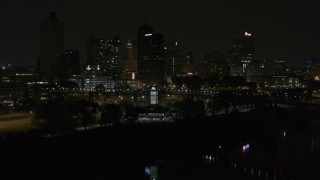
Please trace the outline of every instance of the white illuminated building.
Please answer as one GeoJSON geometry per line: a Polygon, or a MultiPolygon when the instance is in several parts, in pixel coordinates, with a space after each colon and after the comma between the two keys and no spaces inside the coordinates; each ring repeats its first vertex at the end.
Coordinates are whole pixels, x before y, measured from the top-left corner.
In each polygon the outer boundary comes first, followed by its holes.
{"type": "Polygon", "coordinates": [[[94,91],[96,86],[100,84],[101,84],[105,87],[106,91],[110,91],[114,89],[116,84],[115,80],[113,80],[111,76],[105,76],[87,75],[73,75],[73,77],[69,79],[69,80],[74,82],[78,84],[82,91],[94,91]]]}
{"type": "Polygon", "coordinates": [[[145,107],[144,111],[141,113],[139,113],[138,120],[140,122],[158,122],[169,121],[171,116],[169,110],[159,105],[159,92],[157,88],[155,87],[151,87],[150,90],[150,106],[145,107]]]}
{"type": "Polygon", "coordinates": [[[158,90],[154,87],[153,86],[150,90],[150,103],[151,105],[155,105],[158,104],[159,100],[159,94],[158,90]]]}

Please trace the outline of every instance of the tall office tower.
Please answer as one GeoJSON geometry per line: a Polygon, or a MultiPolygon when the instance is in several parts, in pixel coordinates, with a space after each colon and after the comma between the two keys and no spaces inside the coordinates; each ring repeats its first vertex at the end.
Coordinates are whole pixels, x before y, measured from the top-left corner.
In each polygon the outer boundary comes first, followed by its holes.
{"type": "Polygon", "coordinates": [[[41,23],[40,32],[40,42],[41,68],[42,70],[48,73],[52,76],[56,76],[58,73],[57,65],[60,57],[64,52],[64,23],[63,21],[58,19],[55,12],[51,12],[47,18],[41,23]]]}
{"type": "Polygon", "coordinates": [[[87,40],[87,48],[88,62],[86,62],[90,65],[95,65],[99,66],[100,69],[101,67],[101,75],[105,75],[118,76],[119,53],[119,49],[120,41],[116,36],[114,39],[97,39],[92,36],[89,36],[87,40]]]}
{"type": "Polygon", "coordinates": [[[204,57],[204,64],[205,70],[204,68],[205,74],[204,72],[205,76],[209,76],[216,75],[221,79],[226,76],[230,74],[230,66],[225,56],[218,52],[208,52],[204,57]]]}
{"type": "Polygon", "coordinates": [[[247,32],[240,32],[239,34],[235,35],[232,39],[232,48],[230,56],[232,58],[230,59],[233,66],[241,65],[243,75],[246,71],[246,68],[251,61],[253,60],[254,56],[254,39],[251,33],[247,32]]]}
{"type": "Polygon", "coordinates": [[[163,34],[153,32],[153,28],[145,24],[138,29],[138,63],[137,61],[138,78],[139,80],[152,83],[155,82],[163,81],[164,79],[164,39],[163,34]]]}
{"type": "Polygon", "coordinates": [[[180,65],[179,73],[187,73],[185,74],[194,73],[195,71],[195,67],[193,63],[193,52],[191,51],[186,52],[188,53],[184,53],[180,54],[182,55],[181,59],[182,57],[182,63],[180,65]]]}
{"type": "Polygon", "coordinates": [[[171,76],[176,74],[187,73],[194,73],[195,69],[193,62],[193,55],[192,51],[188,51],[187,53],[183,53],[179,47],[177,42],[167,42],[165,46],[165,67],[164,71],[165,75],[165,80],[170,81],[171,76]]]}
{"type": "Polygon", "coordinates": [[[127,80],[134,80],[136,79],[137,67],[137,60],[136,49],[136,45],[134,45],[129,39],[126,45],[127,53],[127,55],[123,60],[120,66],[121,66],[121,68],[122,76],[121,74],[122,79],[127,80]]]}
{"type": "Polygon", "coordinates": [[[165,46],[165,65],[164,69],[165,79],[166,80],[170,81],[171,76],[177,73],[181,63],[180,61],[181,59],[181,55],[180,50],[178,46],[178,42],[167,42],[165,46]]]}
{"type": "Polygon", "coordinates": [[[60,57],[59,61],[57,66],[59,70],[59,74],[56,75],[57,79],[61,81],[65,81],[69,79],[72,75],[75,75],[80,74],[80,59],[79,52],[80,51],[76,50],[68,49],[70,50],[65,50],[64,54],[60,57]]]}

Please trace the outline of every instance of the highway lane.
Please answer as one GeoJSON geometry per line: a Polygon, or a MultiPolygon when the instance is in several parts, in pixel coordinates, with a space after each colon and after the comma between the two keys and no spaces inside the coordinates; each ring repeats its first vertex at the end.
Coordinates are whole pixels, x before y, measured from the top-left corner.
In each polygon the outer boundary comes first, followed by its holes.
{"type": "Polygon", "coordinates": [[[0,115],[0,134],[2,135],[8,133],[16,133],[28,131],[35,128],[35,126],[32,122],[32,114],[30,113],[12,113],[14,114],[0,115]]]}

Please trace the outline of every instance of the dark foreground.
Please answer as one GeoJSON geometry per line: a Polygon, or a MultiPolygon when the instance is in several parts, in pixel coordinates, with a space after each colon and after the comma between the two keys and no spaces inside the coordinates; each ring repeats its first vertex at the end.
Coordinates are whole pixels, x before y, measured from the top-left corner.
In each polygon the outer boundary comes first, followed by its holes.
{"type": "Polygon", "coordinates": [[[135,179],[139,180],[150,179],[145,173],[145,167],[150,166],[157,166],[159,171],[158,175],[159,179],[196,179],[200,180],[215,179],[319,179],[318,170],[319,156],[309,156],[309,145],[310,133],[298,129],[289,128],[291,135],[285,141],[278,135],[283,127],[276,129],[272,125],[268,126],[262,124],[263,120],[256,124],[256,118],[246,118],[236,113],[237,118],[230,121],[222,118],[204,119],[191,119],[173,124],[166,123],[160,124],[129,124],[110,127],[103,127],[92,130],[71,133],[54,137],[41,137],[38,132],[34,132],[12,136],[8,136],[0,142],[1,173],[0,179],[135,179]],[[252,148],[247,152],[242,151],[241,147],[249,142],[252,148]],[[248,119],[237,124],[239,119],[248,119]]]}

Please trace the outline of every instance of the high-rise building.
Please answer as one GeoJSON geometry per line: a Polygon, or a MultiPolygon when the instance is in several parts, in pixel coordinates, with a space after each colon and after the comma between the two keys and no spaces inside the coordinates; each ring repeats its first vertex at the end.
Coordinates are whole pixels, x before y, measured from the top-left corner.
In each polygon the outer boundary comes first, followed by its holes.
{"type": "Polygon", "coordinates": [[[57,17],[55,12],[51,12],[47,18],[41,23],[40,34],[40,43],[41,65],[41,69],[46,72],[53,76],[57,75],[58,73],[57,65],[60,57],[64,52],[64,22],[57,17]]]}
{"type": "Polygon", "coordinates": [[[56,75],[57,79],[61,81],[67,80],[73,75],[79,74],[80,72],[80,59],[79,52],[80,51],[76,50],[68,49],[70,50],[65,50],[64,54],[61,56],[57,66],[59,70],[59,74],[56,75]]]}
{"type": "Polygon", "coordinates": [[[118,76],[119,52],[119,47],[120,41],[119,39],[115,37],[114,39],[98,39],[91,36],[89,36],[87,40],[87,45],[88,65],[98,65],[100,66],[102,75],[107,75],[118,76]]]}
{"type": "Polygon", "coordinates": [[[204,66],[203,70],[206,72],[200,74],[202,75],[207,76],[217,75],[221,79],[226,76],[229,75],[230,75],[230,66],[225,56],[218,52],[208,52],[204,57],[204,66]]]}
{"type": "Polygon", "coordinates": [[[177,74],[180,68],[180,64],[182,64],[181,59],[182,59],[181,56],[180,50],[178,44],[178,42],[166,42],[165,49],[165,66],[164,68],[165,80],[170,81],[172,75],[177,74]]]}
{"type": "Polygon", "coordinates": [[[163,34],[159,33],[154,33],[153,28],[145,24],[138,29],[138,47],[137,51],[138,59],[137,60],[138,79],[142,81],[149,82],[156,82],[163,81],[164,79],[164,38],[163,34]]]}
{"type": "Polygon", "coordinates": [[[134,44],[129,40],[126,45],[127,53],[126,57],[122,60],[121,65],[119,65],[121,68],[121,78],[124,80],[134,80],[136,79],[137,67],[137,58],[136,49],[136,45],[134,44]]]}
{"type": "Polygon", "coordinates": [[[246,72],[246,68],[251,61],[253,60],[254,56],[254,39],[252,34],[248,32],[240,32],[240,33],[232,37],[232,48],[230,56],[230,60],[233,67],[233,68],[237,69],[236,66],[241,65],[242,69],[242,75],[246,72]]]}

